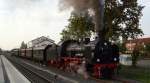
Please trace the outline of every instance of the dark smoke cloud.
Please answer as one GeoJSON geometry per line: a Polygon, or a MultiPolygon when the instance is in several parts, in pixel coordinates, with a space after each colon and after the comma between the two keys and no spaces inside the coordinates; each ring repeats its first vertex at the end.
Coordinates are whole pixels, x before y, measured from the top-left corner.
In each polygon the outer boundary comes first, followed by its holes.
{"type": "Polygon", "coordinates": [[[101,28],[101,20],[102,22],[101,18],[102,20],[101,16],[101,12],[102,8],[99,6],[101,5],[100,0],[60,0],[60,4],[58,5],[60,5],[60,9],[63,10],[72,8],[73,10],[73,12],[79,13],[83,12],[87,12],[88,10],[92,10],[94,13],[93,17],[95,22],[95,26],[97,26],[95,28],[96,32],[99,32],[101,28]]]}

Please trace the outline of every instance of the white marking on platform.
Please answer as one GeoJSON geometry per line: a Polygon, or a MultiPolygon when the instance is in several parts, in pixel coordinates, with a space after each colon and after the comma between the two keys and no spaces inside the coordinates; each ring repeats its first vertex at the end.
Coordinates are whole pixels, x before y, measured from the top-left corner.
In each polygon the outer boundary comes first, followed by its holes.
{"type": "Polygon", "coordinates": [[[19,72],[4,56],[1,56],[3,62],[7,73],[8,77],[10,81],[10,83],[31,83],[28,79],[19,72]]]}
{"type": "Polygon", "coordinates": [[[22,61],[22,62],[35,68],[39,70],[44,71],[55,76],[56,75],[58,75],[58,77],[64,80],[69,81],[72,83],[80,83],[78,81],[71,79],[62,75],[58,74],[46,69],[41,68],[35,65],[33,65],[24,61],[22,61]]]}
{"type": "MultiPolygon", "coordinates": [[[[3,75],[2,62],[1,62],[1,57],[0,57],[0,83],[4,83],[4,74],[3,75]]],[[[0,55],[1,56],[1,55],[0,55]]]]}

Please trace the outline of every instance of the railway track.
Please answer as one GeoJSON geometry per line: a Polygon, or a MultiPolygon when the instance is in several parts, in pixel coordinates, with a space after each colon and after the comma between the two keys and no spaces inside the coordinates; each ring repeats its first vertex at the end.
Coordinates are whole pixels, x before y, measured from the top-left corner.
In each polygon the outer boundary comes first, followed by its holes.
{"type": "MultiPolygon", "coordinates": [[[[107,80],[103,81],[101,80],[91,81],[92,80],[96,80],[94,79],[90,79],[92,78],[88,79],[89,81],[87,81],[83,79],[83,81],[81,82],[80,79],[75,82],[66,81],[59,79],[60,75],[59,74],[57,79],[54,78],[54,74],[52,77],[48,76],[49,77],[47,80],[46,76],[47,78],[47,75],[43,75],[45,74],[43,72],[42,75],[43,73],[42,78],[40,74],[39,76],[39,73],[35,73],[37,72],[35,69],[31,69],[34,68],[32,67],[28,64],[23,61],[21,61],[18,59],[11,57],[6,57],[15,65],[13,66],[17,66],[15,67],[22,72],[23,72],[24,75],[33,83],[111,83],[110,81],[105,81],[107,80]],[[46,82],[45,79],[45,77],[46,78],[46,82]],[[31,75],[30,73],[31,70],[31,75]],[[44,82],[43,80],[44,77],[44,82]],[[40,82],[39,80],[40,78],[40,82]],[[22,67],[23,66],[25,67],[22,67]],[[48,80],[50,81],[47,81],[48,80]]],[[[46,72],[45,71],[38,68],[34,67],[35,68],[39,70],[38,72],[42,72],[42,71],[46,72]]],[[[48,73],[47,71],[46,73],[48,73]]],[[[75,78],[74,80],[76,80],[75,78]]]]}
{"type": "Polygon", "coordinates": [[[56,79],[49,79],[42,75],[43,74],[37,73],[37,71],[33,70],[25,65],[20,63],[17,63],[17,61],[13,60],[9,57],[7,57],[11,62],[23,75],[32,83],[57,83],[53,81],[56,79]]]}

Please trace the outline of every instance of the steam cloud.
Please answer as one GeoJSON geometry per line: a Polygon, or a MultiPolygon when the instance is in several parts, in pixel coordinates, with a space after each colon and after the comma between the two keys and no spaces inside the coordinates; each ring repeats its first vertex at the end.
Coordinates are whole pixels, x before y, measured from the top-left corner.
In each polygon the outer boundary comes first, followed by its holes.
{"type": "Polygon", "coordinates": [[[101,23],[102,25],[101,21],[103,21],[101,16],[102,12],[101,13],[102,9],[101,4],[103,4],[99,1],[101,0],[60,0],[60,9],[63,10],[71,8],[73,9],[73,12],[79,13],[83,12],[81,13],[86,12],[89,10],[92,10],[94,14],[93,16],[95,24],[95,29],[97,33],[101,31],[102,30],[101,23]]]}

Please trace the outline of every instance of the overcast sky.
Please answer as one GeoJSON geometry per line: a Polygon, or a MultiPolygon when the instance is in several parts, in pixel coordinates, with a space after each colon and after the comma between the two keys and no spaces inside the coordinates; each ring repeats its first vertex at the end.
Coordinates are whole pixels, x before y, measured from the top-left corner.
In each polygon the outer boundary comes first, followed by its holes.
{"type": "Polygon", "coordinates": [[[145,6],[145,8],[143,10],[143,17],[141,18],[141,22],[140,23],[143,31],[145,35],[145,37],[150,37],[150,0],[139,0],[139,3],[145,6]]]}
{"type": "MultiPolygon", "coordinates": [[[[57,42],[58,42],[61,36],[60,37],[60,33],[64,28],[67,24],[67,19],[69,18],[70,14],[70,12],[68,11],[59,12],[58,0],[0,0],[0,48],[7,49],[11,49],[17,47],[19,47],[22,41],[28,42],[29,41],[37,37],[44,36],[49,36],[49,37],[57,42]]],[[[146,35],[146,36],[150,36],[150,28],[149,30],[150,23],[148,23],[150,20],[150,0],[141,0],[139,1],[142,5],[143,4],[146,6],[144,10],[143,11],[143,16],[141,20],[141,25],[143,30],[146,35]]]]}

